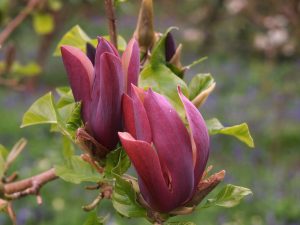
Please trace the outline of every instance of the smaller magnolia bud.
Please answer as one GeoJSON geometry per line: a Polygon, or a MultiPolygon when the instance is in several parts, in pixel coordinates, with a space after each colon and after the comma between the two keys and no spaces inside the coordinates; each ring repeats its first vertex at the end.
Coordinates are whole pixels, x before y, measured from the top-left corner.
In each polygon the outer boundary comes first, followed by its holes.
{"type": "Polygon", "coordinates": [[[153,23],[153,4],[152,0],[143,0],[142,3],[139,13],[138,21],[134,36],[138,41],[140,48],[141,52],[145,53],[146,52],[152,47],[155,41],[155,35],[153,23]]]}
{"type": "Polygon", "coordinates": [[[87,42],[86,45],[86,53],[87,57],[91,60],[92,64],[95,65],[95,61],[96,49],[93,45],[87,42]]]}

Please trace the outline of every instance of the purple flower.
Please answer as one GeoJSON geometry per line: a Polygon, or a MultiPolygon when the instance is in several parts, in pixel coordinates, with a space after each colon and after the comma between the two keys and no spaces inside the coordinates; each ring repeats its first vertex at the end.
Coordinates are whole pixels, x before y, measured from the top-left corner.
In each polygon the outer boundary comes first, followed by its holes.
{"type": "Polygon", "coordinates": [[[127,132],[118,132],[123,146],[130,158],[138,174],[140,190],[143,197],[152,209],[162,212],[168,212],[185,204],[193,197],[205,169],[209,153],[209,137],[207,127],[200,113],[197,109],[181,92],[178,87],[178,93],[185,109],[188,125],[188,129],[175,110],[167,100],[161,95],[150,90],[144,91],[133,86],[132,91],[132,96],[124,95],[123,100],[124,123],[127,132]]]}
{"type": "Polygon", "coordinates": [[[68,79],[76,102],[81,101],[82,105],[82,119],[89,134],[98,142],[106,148],[110,150],[114,149],[119,140],[117,132],[122,130],[122,117],[121,102],[123,93],[127,92],[128,86],[132,83],[136,85],[137,83],[139,71],[139,48],[137,43],[133,38],[129,43],[121,59],[118,52],[111,43],[100,37],[98,40],[98,45],[95,54],[90,45],[88,48],[88,57],[80,50],[71,46],[62,46],[61,49],[63,61],[68,75],[68,79]]]}

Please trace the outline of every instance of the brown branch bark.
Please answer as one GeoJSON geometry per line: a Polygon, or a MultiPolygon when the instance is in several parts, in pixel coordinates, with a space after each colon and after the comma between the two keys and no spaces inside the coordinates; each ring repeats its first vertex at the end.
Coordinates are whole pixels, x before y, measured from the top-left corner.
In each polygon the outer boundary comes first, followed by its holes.
{"type": "Polygon", "coordinates": [[[13,20],[9,22],[2,32],[0,34],[0,47],[6,40],[10,35],[24,20],[34,9],[38,4],[41,0],[30,0],[26,6],[13,20]]]}
{"type": "Polygon", "coordinates": [[[49,182],[58,178],[55,173],[55,169],[53,168],[49,170],[37,175],[23,180],[17,181],[12,183],[4,184],[3,189],[4,194],[10,198],[12,199],[16,199],[29,195],[37,195],[38,197],[39,192],[43,185],[44,185],[49,182]]]}
{"type": "Polygon", "coordinates": [[[110,40],[117,49],[117,36],[116,21],[115,12],[113,2],[113,0],[105,0],[105,5],[106,15],[108,20],[109,32],[110,40]]]}

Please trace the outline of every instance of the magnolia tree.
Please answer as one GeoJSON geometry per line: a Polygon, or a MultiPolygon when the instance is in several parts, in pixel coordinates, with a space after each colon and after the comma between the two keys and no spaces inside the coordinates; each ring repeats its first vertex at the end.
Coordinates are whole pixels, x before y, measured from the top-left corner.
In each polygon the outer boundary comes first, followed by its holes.
{"type": "Polygon", "coordinates": [[[200,73],[194,76],[188,85],[184,80],[184,75],[193,66],[203,61],[204,57],[187,66],[183,66],[180,60],[182,45],[177,46],[171,32],[174,28],[170,28],[164,33],[155,32],[153,24],[152,0],[142,0],[136,29],[128,43],[117,33],[113,1],[107,0],[105,4],[109,26],[109,35],[92,39],[77,25],[65,34],[57,46],[54,55],[61,57],[71,87],[60,87],[56,89],[59,99],[55,100],[52,93],[48,93],[36,100],[24,115],[21,127],[45,124],[51,124],[51,131],[60,133],[69,147],[64,150],[65,162],[35,176],[16,182],[14,174],[7,174],[7,170],[25,146],[26,141],[21,139],[10,152],[1,147],[0,156],[0,174],[2,178],[0,193],[0,210],[8,214],[15,224],[15,214],[13,210],[13,202],[22,197],[36,194],[38,204],[43,202],[39,191],[43,185],[58,178],[76,184],[84,182],[95,183],[87,189],[95,191],[95,200],[90,204],[82,207],[88,214],[87,224],[102,224],[113,222],[114,218],[100,217],[97,208],[102,199],[109,199],[117,212],[127,218],[141,217],[154,224],[195,224],[191,222],[175,222],[177,216],[195,213],[205,213],[203,209],[214,206],[231,207],[237,205],[244,196],[251,194],[250,189],[230,184],[223,185],[218,193],[213,193],[204,200],[225,177],[225,169],[211,175],[212,166],[207,166],[210,150],[210,135],[221,134],[232,135],[250,147],[254,146],[246,123],[225,128],[216,118],[205,120],[199,110],[215,87],[215,82],[210,74],[200,73]],[[131,166],[136,170],[137,177],[126,173],[131,166]],[[76,155],[73,149],[74,144],[82,151],[82,155],[76,155]]]}

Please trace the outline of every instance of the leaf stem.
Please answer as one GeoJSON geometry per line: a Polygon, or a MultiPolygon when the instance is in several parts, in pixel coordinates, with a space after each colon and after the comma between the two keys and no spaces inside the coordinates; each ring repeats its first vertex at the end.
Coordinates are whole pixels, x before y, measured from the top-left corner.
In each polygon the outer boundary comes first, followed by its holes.
{"type": "Polygon", "coordinates": [[[1,47],[1,46],[15,29],[22,23],[25,19],[35,8],[40,2],[40,0],[30,0],[24,9],[11,21],[8,24],[0,34],[0,49],[1,47]]]}
{"type": "Polygon", "coordinates": [[[113,2],[113,0],[105,0],[105,8],[108,21],[109,32],[110,40],[115,47],[117,48],[117,36],[116,21],[115,12],[113,2]]]}
{"type": "Polygon", "coordinates": [[[42,187],[43,186],[47,183],[58,178],[55,173],[55,169],[51,167],[51,169],[41,173],[35,176],[22,180],[11,183],[5,184],[3,186],[3,190],[2,190],[5,196],[10,199],[13,200],[29,195],[35,195],[38,197],[38,201],[40,199],[39,192],[42,187]]]}

